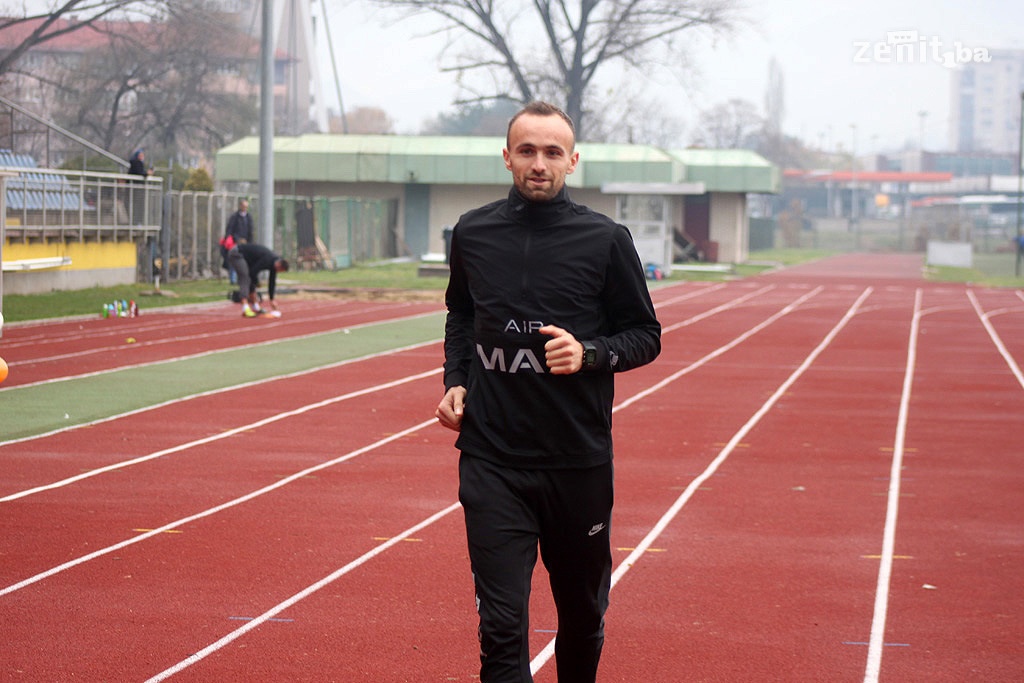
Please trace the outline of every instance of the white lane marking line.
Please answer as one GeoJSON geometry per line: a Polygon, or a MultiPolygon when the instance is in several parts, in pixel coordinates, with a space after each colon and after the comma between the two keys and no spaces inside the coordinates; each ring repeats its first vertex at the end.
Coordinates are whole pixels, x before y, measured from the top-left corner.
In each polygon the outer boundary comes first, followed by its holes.
{"type": "MultiPolygon", "coordinates": [[[[460,503],[455,503],[388,542],[297,594],[288,600],[272,608],[259,617],[230,633],[184,660],[149,679],[146,683],[158,683],[207,657],[309,595],[335,580],[371,557],[425,528],[459,507],[460,503]]],[[[798,304],[816,295],[822,288],[818,287],[814,292],[809,292],[768,319],[772,321],[795,309],[798,304]]],[[[549,652],[543,660],[538,661],[545,653],[540,653],[530,665],[534,674],[554,652],[554,640],[551,640],[545,650],[549,652]]],[[[641,396],[649,395],[652,390],[646,390],[619,404],[613,411],[617,411],[632,404],[641,396]]],[[[720,354],[713,352],[690,367],[695,367],[720,354]]],[[[753,333],[749,332],[730,343],[730,348],[753,333]]],[[[666,385],[666,380],[654,385],[658,388],[666,385]]],[[[677,378],[686,372],[676,372],[672,377],[677,378]]],[[[763,329],[767,321],[753,329],[763,329]]],[[[777,392],[780,397],[784,389],[777,392]]],[[[613,575],[613,585],[617,580],[613,575]]]]}
{"type": "MultiPolygon", "coordinates": [[[[749,329],[729,342],[651,386],[620,403],[614,410],[623,408],[655,392],[679,378],[701,367],[712,360],[732,349],[794,310],[806,301],[820,293],[823,287],[818,287],[800,297],[757,325],[749,329]]],[[[677,325],[672,326],[672,329],[677,329],[689,323],[688,319],[677,325]]]]}
{"type": "MultiPolygon", "coordinates": [[[[318,465],[296,473],[275,483],[223,504],[167,524],[122,542],[94,552],[58,566],[0,590],[0,596],[8,594],[61,572],[115,551],[197,520],[241,504],[315,472],[345,461],[436,423],[433,418],[415,426],[333,460],[318,465]]],[[[381,551],[429,525],[452,510],[458,508],[460,504],[456,503],[450,507],[410,529],[408,534],[397,536],[380,547],[381,551]]],[[[814,296],[824,288],[820,287],[805,294],[767,320],[772,321],[795,309],[798,304],[814,296]]],[[[612,410],[617,411],[630,405],[640,396],[649,395],[652,391],[648,390],[622,403],[612,410]]],[[[250,628],[242,627],[235,636],[222,644],[226,644],[267,619],[247,623],[250,628]]],[[[712,352],[690,367],[703,364],[721,353],[712,352]]],[[[748,331],[727,346],[731,349],[740,340],[748,338],[753,333],[748,331]]],[[[553,653],[553,639],[545,650],[550,649],[549,658],[553,653]]],[[[685,370],[675,373],[672,377],[677,378],[685,374],[685,370]]],[[[767,321],[753,329],[759,330],[766,326],[767,321]]],[[[299,593],[296,602],[308,593],[299,593]]],[[[169,676],[181,669],[165,672],[169,676]]],[[[655,386],[659,388],[665,385],[664,381],[655,386]]],[[[424,375],[438,373],[438,369],[424,375]]],[[[189,662],[180,668],[189,666],[194,662],[189,662]]],[[[268,618],[275,613],[266,613],[268,618]]],[[[544,664],[542,660],[537,668],[544,664]]],[[[151,680],[163,680],[159,678],[151,680]]]]}
{"type": "Polygon", "coordinates": [[[775,285],[770,285],[746,294],[680,322],[669,326],[663,329],[663,333],[670,332],[695,323],[716,314],[735,307],[754,297],[771,290],[775,288],[775,285]]]}
{"type": "Polygon", "coordinates": [[[990,320],[993,315],[1009,312],[1019,312],[1012,309],[1005,309],[984,313],[973,291],[968,289],[967,295],[976,313],[979,317],[990,338],[999,352],[1007,363],[1011,371],[1020,385],[1024,388],[1024,376],[1019,365],[1015,360],[1003,342],[1001,337],[995,329],[990,320]]]}
{"type": "Polygon", "coordinates": [[[304,589],[206,647],[160,673],[148,679],[146,683],[158,683],[196,663],[271,619],[290,607],[328,585],[400,542],[426,528],[460,507],[460,503],[454,503],[381,544],[317,582],[304,589]]]}
{"type": "MultiPolygon", "coordinates": [[[[122,366],[73,375],[58,377],[9,387],[0,389],[2,393],[11,392],[26,388],[92,377],[107,374],[205,357],[221,353],[229,353],[281,343],[300,341],[317,337],[341,333],[342,329],[327,331],[281,338],[260,342],[205,351],[183,356],[122,366]]],[[[354,330],[439,315],[438,310],[428,313],[392,318],[347,326],[343,329],[354,330]]],[[[52,360],[60,358],[72,358],[95,351],[85,351],[80,353],[75,353],[49,357],[45,360],[52,360]]],[[[106,351],[119,349],[124,347],[105,347],[96,351],[106,351]]],[[[24,365],[41,361],[37,360],[23,361],[24,365]]]]}
{"type": "Polygon", "coordinates": [[[436,423],[436,419],[432,418],[329,461],[324,462],[288,476],[273,483],[224,503],[166,524],[147,532],[64,563],[4,588],[0,589],[0,597],[11,593],[84,563],[130,546],[157,535],[237,506],[280,488],[292,482],[314,473],[344,462],[416,432],[436,423]]]}
{"type": "MultiPolygon", "coordinates": [[[[747,423],[737,431],[718,455],[698,477],[693,480],[631,553],[620,564],[613,573],[611,581],[612,588],[640,559],[663,532],[693,495],[715,472],[743,439],[828,346],[856,313],[863,302],[872,293],[873,288],[867,287],[840,320],[803,362],[761,407],[747,423]]],[[[554,642],[552,638],[531,662],[531,672],[535,674],[554,654],[554,642]]],[[[818,287],[761,324],[745,333],[731,343],[749,336],[756,329],[762,329],[769,322],[794,309],[797,305],[822,289],[818,287]]],[[[668,382],[662,382],[641,393],[648,395],[668,382]]],[[[714,352],[696,363],[702,363],[719,353],[714,352]]],[[[635,400],[635,395],[621,405],[627,405],[635,400]]],[[[681,376],[684,371],[675,374],[681,376]]]]}
{"type": "MultiPolygon", "coordinates": [[[[7,349],[65,343],[69,339],[100,339],[104,337],[115,337],[123,333],[158,332],[170,329],[182,331],[188,327],[208,325],[212,320],[225,322],[237,320],[233,313],[228,317],[226,307],[215,313],[187,312],[184,319],[177,315],[150,314],[136,320],[128,327],[95,327],[83,333],[81,328],[73,330],[69,329],[59,334],[35,334],[8,341],[5,345],[7,349]]],[[[381,304],[362,308],[294,319],[291,315],[276,327],[289,326],[305,322],[329,320],[346,316],[364,315],[381,310],[395,310],[395,306],[381,304]]],[[[205,338],[258,331],[265,328],[256,327],[232,328],[209,332],[181,334],[181,336],[147,342],[139,345],[154,345],[158,343],[205,338]]],[[[22,364],[44,362],[64,357],[64,355],[23,360],[22,364]]],[[[28,321],[21,326],[32,325],[41,329],[46,326],[47,322],[28,321]]],[[[289,314],[294,310],[294,305],[288,305],[289,314]]],[[[56,326],[63,323],[49,323],[56,326]]],[[[91,349],[86,352],[96,352],[91,349]]]]}
{"type": "Polygon", "coordinates": [[[656,308],[659,308],[681,302],[719,290],[726,286],[720,283],[713,286],[707,287],[700,289],[695,289],[662,301],[655,301],[656,308]]]}
{"type": "Polygon", "coordinates": [[[864,677],[864,683],[877,683],[879,675],[884,642],[884,634],[892,569],[895,552],[895,536],[899,502],[903,459],[910,398],[916,361],[917,347],[921,315],[922,289],[917,289],[915,293],[914,310],[907,347],[906,362],[902,393],[899,408],[890,474],[886,515],[883,534],[883,543],[876,588],[875,602],[864,677]]]}
{"type": "Polygon", "coordinates": [[[83,480],[200,446],[218,441],[243,432],[261,427],[343,401],[399,386],[406,383],[423,379],[443,372],[440,367],[431,370],[326,399],[268,417],[206,437],[181,444],[129,460],[116,463],[55,482],[14,493],[0,498],[0,503],[8,502],[46,491],[64,487],[83,480]]]}
{"type": "MultiPolygon", "coordinates": [[[[181,402],[238,390],[283,379],[289,379],[368,360],[379,358],[425,347],[440,343],[441,339],[434,339],[403,347],[390,349],[315,367],[247,382],[171,399],[133,410],[55,429],[50,431],[0,442],[0,447],[44,438],[68,431],[92,426],[176,404],[181,402]]],[[[183,360],[191,357],[184,357],[176,360],[183,360]]],[[[103,371],[92,374],[104,374],[103,371]]]]}
{"type": "MultiPolygon", "coordinates": [[[[90,422],[77,424],[44,433],[1,442],[0,447],[53,435],[81,427],[86,427],[174,404],[178,402],[243,388],[270,381],[295,377],[354,362],[431,345],[442,340],[432,340],[398,349],[391,350],[354,359],[350,359],[333,364],[237,385],[209,391],[171,400],[136,410],[102,418],[90,422]]],[[[739,297],[731,301],[696,315],[679,323],[663,329],[663,335],[689,325],[740,304],[754,296],[774,288],[774,284],[739,297]]],[[[714,290],[714,286],[701,292],[714,290]]],[[[0,497],[0,503],[5,500],[0,497]]],[[[103,374],[101,372],[90,374],[103,374]]]]}

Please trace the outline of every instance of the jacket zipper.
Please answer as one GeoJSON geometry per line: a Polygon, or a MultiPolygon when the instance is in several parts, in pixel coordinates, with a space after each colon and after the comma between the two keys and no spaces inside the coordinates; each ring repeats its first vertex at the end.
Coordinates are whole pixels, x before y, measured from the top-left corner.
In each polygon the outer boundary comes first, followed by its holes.
{"type": "Polygon", "coordinates": [[[530,263],[529,254],[532,232],[529,227],[525,227],[525,238],[523,242],[523,263],[521,281],[520,300],[525,299],[527,295],[529,284],[529,273],[530,263]]]}

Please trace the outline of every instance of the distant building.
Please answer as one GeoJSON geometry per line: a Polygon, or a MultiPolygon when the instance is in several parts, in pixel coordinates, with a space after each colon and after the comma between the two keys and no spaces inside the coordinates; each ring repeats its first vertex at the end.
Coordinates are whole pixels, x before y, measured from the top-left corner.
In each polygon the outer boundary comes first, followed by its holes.
{"type": "MultiPolygon", "coordinates": [[[[65,115],[79,105],[81,96],[72,88],[86,78],[106,75],[97,70],[113,69],[107,65],[112,55],[120,55],[119,47],[132,43],[138,45],[156,45],[164,27],[158,23],[138,21],[105,21],[101,20],[70,30],[31,47],[15,64],[13,69],[1,75],[3,97],[44,120],[69,125],[65,115]]],[[[204,57],[209,68],[204,73],[204,84],[210,91],[250,98],[258,96],[258,67],[259,45],[243,32],[224,31],[222,38],[204,57]]],[[[36,127],[26,128],[22,122],[12,123],[11,117],[0,117],[0,146],[36,157],[42,165],[57,166],[65,160],[60,153],[54,155],[46,129],[36,127]]],[[[159,101],[168,88],[178,87],[176,72],[168,71],[154,76],[146,71],[133,78],[131,95],[118,100],[118,117],[130,117],[143,102],[159,101]]],[[[0,56],[19,46],[44,23],[44,18],[15,23],[0,32],[0,56]]],[[[53,33],[74,27],[76,19],[57,19],[46,31],[53,33]]],[[[183,149],[180,154],[186,157],[206,151],[183,149]]],[[[76,130],[85,138],[91,138],[89,129],[76,130]]],[[[110,150],[125,157],[131,149],[110,150]]],[[[117,68],[127,70],[132,66],[119,64],[117,68]]],[[[104,141],[88,139],[100,145],[104,141]]],[[[144,140],[130,140],[133,145],[144,140]]]]}
{"type": "Polygon", "coordinates": [[[950,133],[949,143],[952,150],[968,153],[979,152],[1017,154],[1020,142],[1021,92],[1024,88],[1024,50],[990,50],[991,61],[971,61],[962,64],[952,75],[950,133]]]}
{"type": "MultiPolygon", "coordinates": [[[[2,75],[2,96],[46,120],[57,120],[66,108],[59,84],[63,77],[74,78],[74,71],[95,55],[110,52],[113,36],[131,36],[141,44],[156,42],[152,32],[161,30],[159,24],[135,21],[95,21],[92,26],[84,26],[36,45],[19,59],[14,69],[2,75]]],[[[310,0],[278,0],[275,4],[277,46],[274,70],[275,127],[282,135],[327,130],[326,113],[317,109],[319,81],[312,36],[313,24],[310,14],[310,0]]],[[[217,62],[207,73],[206,79],[216,79],[210,86],[217,91],[255,99],[260,95],[260,3],[256,0],[221,0],[217,5],[229,28],[211,51],[217,62]]],[[[32,34],[44,20],[38,19],[12,25],[0,32],[0,55],[10,52],[32,34]]],[[[42,148],[24,147],[26,140],[11,140],[18,131],[7,130],[0,116],[0,146],[31,154],[46,164],[51,158],[42,148]]],[[[58,31],[73,25],[75,19],[59,19],[47,30],[58,31]]],[[[157,80],[150,86],[155,93],[168,86],[157,80]]]]}
{"type": "MultiPolygon", "coordinates": [[[[752,151],[699,149],[665,150],[646,145],[579,143],[580,164],[567,181],[573,200],[613,217],[631,229],[641,260],[661,266],[665,273],[680,254],[686,259],[738,263],[748,259],[750,235],[748,204],[750,195],[779,193],[782,185],[779,169],[752,151]]],[[[277,193],[311,197],[356,197],[394,202],[393,229],[408,257],[444,252],[443,228],[454,225],[466,210],[506,196],[512,182],[501,156],[505,138],[380,135],[308,135],[275,139],[275,182],[277,193]]],[[[216,152],[216,182],[232,191],[249,192],[259,177],[259,139],[250,136],[216,152]]],[[[346,243],[346,235],[331,235],[330,244],[346,243]]]]}
{"type": "Polygon", "coordinates": [[[919,150],[911,150],[889,155],[877,155],[870,160],[874,163],[864,163],[865,170],[895,170],[913,173],[947,172],[957,177],[1003,175],[1016,175],[1017,149],[1012,152],[1001,153],[987,152],[923,152],[919,150]]]}
{"type": "MultiPolygon", "coordinates": [[[[293,135],[315,132],[328,132],[327,112],[319,74],[314,31],[315,27],[312,11],[313,0],[276,0],[273,6],[274,14],[273,21],[277,62],[275,66],[274,94],[275,128],[278,134],[293,135]]],[[[262,26],[262,0],[216,0],[214,4],[234,18],[237,28],[257,41],[260,41],[262,26]]],[[[326,24],[320,30],[327,31],[326,24]]]]}

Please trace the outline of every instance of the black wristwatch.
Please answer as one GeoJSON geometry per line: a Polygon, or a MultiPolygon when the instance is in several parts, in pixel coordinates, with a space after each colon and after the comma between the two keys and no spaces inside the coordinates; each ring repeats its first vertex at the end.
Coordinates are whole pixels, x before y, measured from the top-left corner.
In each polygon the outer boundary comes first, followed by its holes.
{"type": "Polygon", "coordinates": [[[595,365],[597,361],[597,348],[593,343],[586,341],[580,341],[583,349],[582,362],[582,369],[585,370],[592,369],[595,365]]]}

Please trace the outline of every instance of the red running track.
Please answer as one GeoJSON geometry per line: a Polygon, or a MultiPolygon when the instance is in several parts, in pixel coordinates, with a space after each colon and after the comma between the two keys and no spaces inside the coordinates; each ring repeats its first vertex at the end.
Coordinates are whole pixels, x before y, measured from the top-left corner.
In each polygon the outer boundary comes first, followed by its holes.
{"type": "MultiPolygon", "coordinates": [[[[935,285],[918,280],[916,257],[861,255],[738,282],[676,284],[654,292],[665,333],[663,355],[652,365],[618,377],[615,421],[617,497],[612,534],[617,566],[600,681],[1019,681],[1024,655],[1020,578],[1024,487],[1016,425],[1024,409],[1024,300],[1016,290],[935,285]]],[[[292,378],[273,380],[223,425],[210,414],[234,402],[230,394],[191,399],[84,428],[0,447],[0,680],[477,681],[473,597],[456,489],[454,437],[429,419],[440,394],[439,343],[292,378]]],[[[537,682],[555,681],[548,647],[557,625],[540,569],[531,613],[537,682]]],[[[167,336],[210,338],[201,329],[234,329],[242,322],[209,310],[168,316],[167,336]]],[[[48,344],[48,354],[82,353],[81,338],[48,344]]],[[[319,302],[294,318],[331,316],[336,303],[319,302]]]]}

